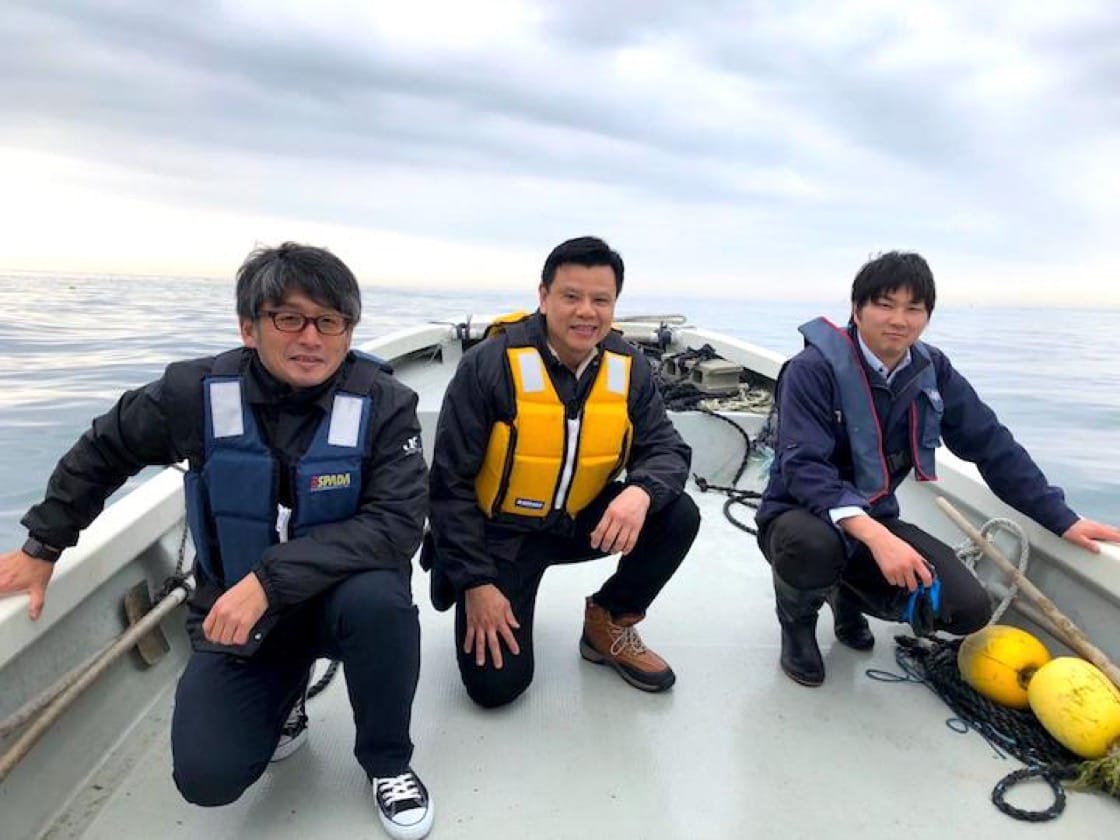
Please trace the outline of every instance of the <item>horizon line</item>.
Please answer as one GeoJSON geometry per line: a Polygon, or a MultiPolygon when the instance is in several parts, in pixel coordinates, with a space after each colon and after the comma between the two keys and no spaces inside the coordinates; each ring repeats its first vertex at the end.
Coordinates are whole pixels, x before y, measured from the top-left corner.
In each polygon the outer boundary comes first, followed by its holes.
{"type": "MultiPolygon", "coordinates": [[[[12,269],[0,267],[0,276],[46,276],[62,279],[104,278],[117,277],[133,279],[169,279],[235,282],[234,275],[114,271],[85,271],[16,268],[12,269]]],[[[1095,309],[1120,310],[1120,301],[1036,301],[960,300],[956,301],[940,299],[938,308],[1000,308],[1013,310],[1064,309],[1088,311],[1095,309]]],[[[508,294],[520,294],[517,289],[501,286],[486,288],[439,285],[437,281],[431,285],[417,286],[383,280],[363,282],[359,276],[359,284],[371,290],[381,289],[396,292],[411,291],[467,294],[471,293],[508,294]]],[[[780,297],[755,294],[705,294],[692,291],[691,297],[707,300],[754,300],[771,303],[796,303],[835,304],[841,300],[830,296],[780,297]]],[[[680,299],[681,295],[675,292],[634,290],[631,285],[624,289],[635,296],[663,299],[680,299]]],[[[535,294],[537,285],[533,285],[525,294],[535,294]]],[[[847,291],[845,290],[842,303],[847,304],[847,291]]]]}

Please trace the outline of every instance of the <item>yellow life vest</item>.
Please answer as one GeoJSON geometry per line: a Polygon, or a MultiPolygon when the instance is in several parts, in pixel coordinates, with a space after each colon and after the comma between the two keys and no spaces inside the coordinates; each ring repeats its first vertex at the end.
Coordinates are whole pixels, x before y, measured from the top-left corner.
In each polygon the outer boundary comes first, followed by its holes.
{"type": "Polygon", "coordinates": [[[489,338],[497,334],[505,331],[510,326],[521,323],[527,320],[531,317],[531,313],[523,310],[519,310],[503,315],[494,317],[484,331],[483,336],[484,339],[489,338]]]}
{"type": "Polygon", "coordinates": [[[494,423],[481,469],[475,479],[476,498],[480,508],[489,518],[499,514],[543,518],[555,509],[563,509],[572,517],[587,506],[624,467],[631,443],[632,429],[627,410],[632,359],[627,355],[604,350],[597,376],[577,418],[569,419],[537,349],[531,346],[508,347],[507,357],[515,388],[515,414],[512,422],[501,421],[494,423]]]}

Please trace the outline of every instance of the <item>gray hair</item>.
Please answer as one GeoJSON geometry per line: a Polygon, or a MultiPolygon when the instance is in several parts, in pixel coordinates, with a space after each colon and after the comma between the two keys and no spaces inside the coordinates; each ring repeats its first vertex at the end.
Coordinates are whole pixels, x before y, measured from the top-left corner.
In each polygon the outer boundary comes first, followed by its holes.
{"type": "Polygon", "coordinates": [[[265,304],[280,304],[286,295],[296,289],[321,305],[336,310],[355,324],[360,320],[361,310],[360,291],[355,276],[340,259],[325,249],[289,242],[276,247],[257,249],[250,253],[237,272],[236,293],[237,314],[240,319],[254,321],[258,319],[265,304]]]}

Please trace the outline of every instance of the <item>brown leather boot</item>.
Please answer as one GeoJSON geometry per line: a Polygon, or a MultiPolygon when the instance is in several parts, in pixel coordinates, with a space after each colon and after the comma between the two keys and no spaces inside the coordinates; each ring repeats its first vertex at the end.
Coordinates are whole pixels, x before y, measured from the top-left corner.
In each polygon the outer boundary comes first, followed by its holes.
{"type": "Polygon", "coordinates": [[[580,643],[580,653],[583,658],[594,663],[610,665],[626,682],[635,687],[648,692],[659,692],[670,688],[675,683],[675,674],[663,659],[644,645],[634,626],[644,616],[635,614],[625,615],[615,620],[607,610],[595,604],[589,596],[586,600],[584,627],[580,643]]]}

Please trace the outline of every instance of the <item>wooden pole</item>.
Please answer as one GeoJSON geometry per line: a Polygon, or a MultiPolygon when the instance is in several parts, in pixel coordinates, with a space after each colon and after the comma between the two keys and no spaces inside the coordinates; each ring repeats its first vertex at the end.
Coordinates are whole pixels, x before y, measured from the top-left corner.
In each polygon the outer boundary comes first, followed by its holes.
{"type": "Polygon", "coordinates": [[[182,585],[174,589],[137,623],[123,633],[78,677],[49,703],[27,729],[0,758],[0,784],[71,704],[114,662],[135,645],[139,639],[159,625],[160,620],[188,597],[188,591],[182,585]]]}
{"type": "Polygon", "coordinates": [[[1012,578],[1012,582],[1018,585],[1020,594],[1036,604],[1046,617],[1062,630],[1066,641],[1077,653],[1097,667],[1120,689],[1120,668],[1110,661],[1106,654],[1090,642],[1085,633],[1057,608],[1055,604],[1028,579],[993,545],[944,497],[937,497],[937,504],[956,525],[979,547],[983,553],[1012,578]]]}

